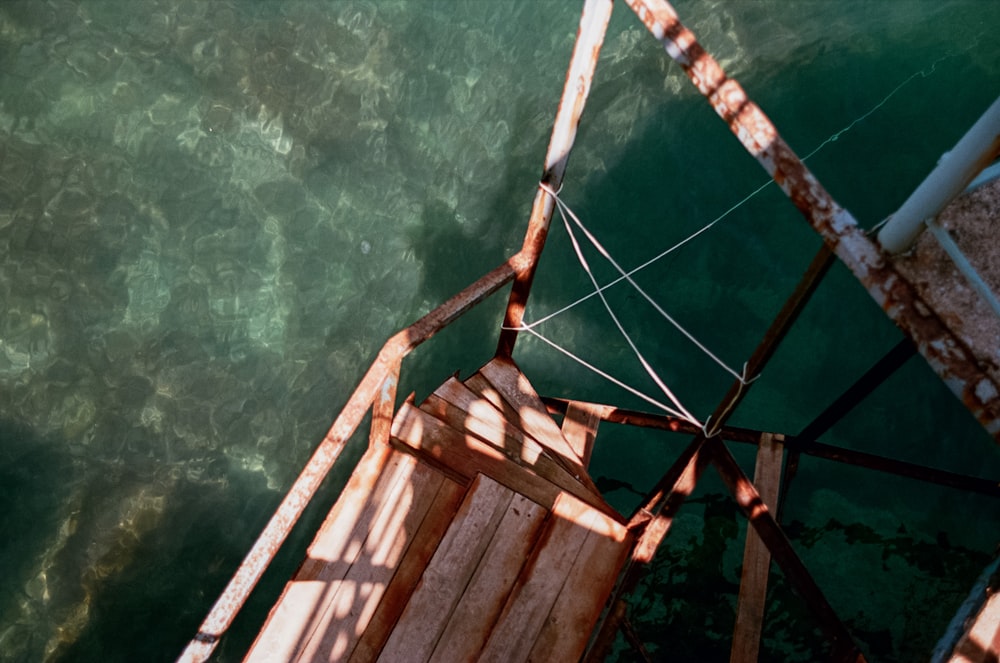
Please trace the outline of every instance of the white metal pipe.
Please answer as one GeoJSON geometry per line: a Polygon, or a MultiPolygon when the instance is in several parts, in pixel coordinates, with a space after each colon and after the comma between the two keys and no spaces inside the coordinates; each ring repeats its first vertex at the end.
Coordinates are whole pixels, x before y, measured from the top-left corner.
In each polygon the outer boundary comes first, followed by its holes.
{"type": "Polygon", "coordinates": [[[903,252],[909,249],[923,228],[925,219],[936,216],[955,196],[962,192],[978,173],[1000,154],[1000,96],[959,141],[951,151],[942,157],[937,165],[878,233],[878,240],[884,250],[892,254],[903,252]]]}

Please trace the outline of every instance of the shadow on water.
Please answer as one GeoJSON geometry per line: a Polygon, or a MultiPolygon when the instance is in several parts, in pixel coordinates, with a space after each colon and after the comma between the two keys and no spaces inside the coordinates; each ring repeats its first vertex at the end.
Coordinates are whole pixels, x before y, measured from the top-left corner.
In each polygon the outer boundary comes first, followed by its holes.
{"type": "Polygon", "coordinates": [[[72,459],[64,453],[56,440],[40,439],[26,428],[11,421],[0,420],[0,529],[4,534],[0,547],[0,567],[5,571],[0,577],[0,614],[8,631],[0,636],[0,651],[20,651],[15,660],[35,660],[45,643],[42,636],[30,622],[31,611],[41,611],[47,591],[43,568],[39,568],[50,536],[60,528],[60,514],[76,480],[72,459]],[[8,639],[22,642],[12,647],[5,643],[8,639]],[[32,606],[27,611],[21,606],[32,606]]]}
{"type": "MultiPolygon", "coordinates": [[[[443,200],[430,198],[424,203],[421,223],[408,231],[408,243],[420,268],[420,284],[417,291],[428,307],[437,306],[494,268],[519,249],[529,219],[536,175],[541,167],[542,144],[526,109],[520,104],[512,114],[510,149],[505,155],[501,169],[481,192],[485,200],[477,199],[475,191],[465,192],[457,207],[443,200]],[[467,218],[465,214],[479,213],[482,218],[467,218]]],[[[472,370],[486,362],[493,355],[510,287],[505,287],[443,331],[439,337],[417,350],[404,366],[404,394],[411,388],[422,393],[437,386],[443,378],[441,371],[472,370]]]]}

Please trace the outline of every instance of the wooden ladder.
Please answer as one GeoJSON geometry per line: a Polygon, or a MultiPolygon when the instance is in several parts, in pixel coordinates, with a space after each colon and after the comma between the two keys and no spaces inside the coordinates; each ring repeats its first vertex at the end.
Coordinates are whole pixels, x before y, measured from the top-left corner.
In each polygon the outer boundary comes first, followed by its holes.
{"type": "Polygon", "coordinates": [[[567,439],[513,361],[496,358],[465,381],[450,378],[418,407],[406,401],[393,420],[391,445],[373,445],[363,457],[307,552],[308,556],[277,602],[246,660],[403,661],[574,661],[580,659],[631,548],[632,540],[620,516],[603,500],[586,471],[593,435],[573,434],[567,439]]]}

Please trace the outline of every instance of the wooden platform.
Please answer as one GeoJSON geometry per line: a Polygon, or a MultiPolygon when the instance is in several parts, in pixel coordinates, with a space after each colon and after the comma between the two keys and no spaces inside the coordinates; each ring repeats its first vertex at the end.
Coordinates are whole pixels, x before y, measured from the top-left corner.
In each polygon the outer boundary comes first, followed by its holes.
{"type": "Polygon", "coordinates": [[[516,366],[509,360],[495,359],[463,383],[452,377],[419,407],[404,402],[393,422],[391,444],[375,444],[367,451],[310,547],[305,561],[287,586],[248,655],[250,661],[322,660],[327,661],[574,661],[580,659],[633,542],[620,517],[603,501],[584,468],[593,436],[568,418],[566,430],[579,432],[567,439],[516,366]]]}

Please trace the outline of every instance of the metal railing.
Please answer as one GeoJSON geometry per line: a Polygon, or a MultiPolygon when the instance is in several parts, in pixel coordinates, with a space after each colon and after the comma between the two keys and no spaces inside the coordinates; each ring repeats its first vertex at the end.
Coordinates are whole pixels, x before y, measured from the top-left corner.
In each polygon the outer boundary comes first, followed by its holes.
{"type": "Polygon", "coordinates": [[[371,438],[375,440],[383,434],[387,437],[392,415],[402,359],[419,345],[510,282],[527,267],[522,251],[407,328],[392,336],[382,348],[323,439],[290,489],[180,657],[179,661],[203,661],[207,659],[242,607],[354,433],[369,410],[373,410],[371,438]]]}

